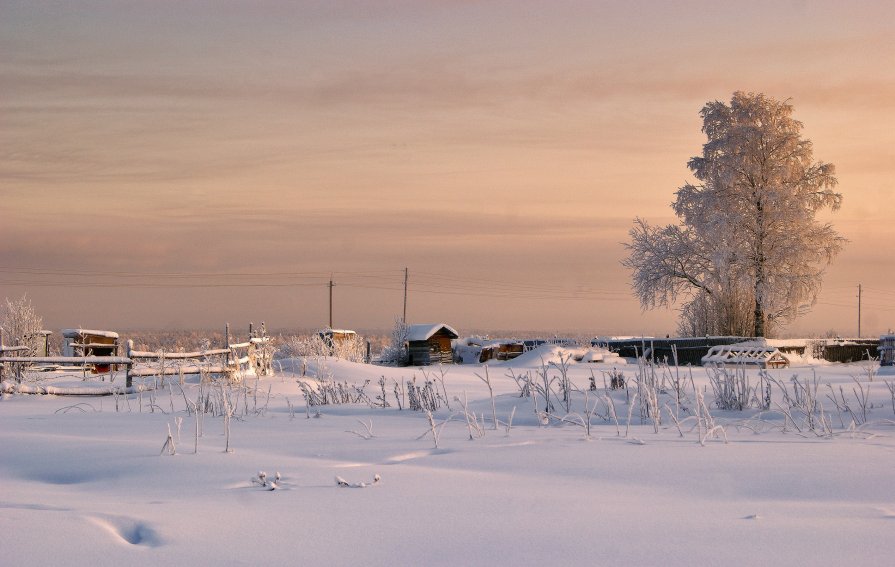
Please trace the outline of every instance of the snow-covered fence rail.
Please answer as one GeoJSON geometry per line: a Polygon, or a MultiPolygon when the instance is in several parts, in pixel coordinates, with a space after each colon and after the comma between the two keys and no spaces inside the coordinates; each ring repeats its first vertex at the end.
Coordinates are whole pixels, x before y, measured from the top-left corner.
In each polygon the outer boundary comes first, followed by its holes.
{"type": "Polygon", "coordinates": [[[272,368],[273,352],[270,337],[265,334],[263,335],[250,337],[248,341],[243,342],[230,345],[232,355],[231,364],[245,365],[249,368],[253,369],[257,376],[272,375],[272,368]]]}
{"type": "Polygon", "coordinates": [[[128,357],[112,356],[86,356],[82,357],[60,356],[38,357],[17,357],[13,356],[9,357],[0,357],[0,362],[24,363],[39,364],[54,364],[74,366],[111,364],[109,365],[130,365],[132,361],[128,357]]]}
{"type": "MultiPolygon", "coordinates": [[[[14,365],[18,381],[21,381],[24,369],[32,365],[55,365],[77,367],[83,368],[86,373],[87,367],[121,365],[129,369],[132,363],[131,358],[116,356],[84,356],[80,357],[64,356],[30,357],[24,356],[0,356],[0,367],[5,375],[7,363],[14,365]]],[[[127,385],[131,386],[129,380],[127,385]]]]}
{"type": "MultiPolygon", "coordinates": [[[[1,342],[0,343],[0,357],[5,358],[10,358],[15,357],[17,353],[27,353],[31,349],[27,346],[3,346],[1,342]],[[9,356],[6,355],[10,352],[9,356]]],[[[14,373],[21,374],[21,364],[0,361],[0,380],[1,382],[4,378],[10,371],[8,367],[12,363],[14,373]]],[[[2,340],[2,330],[0,330],[0,341],[2,340]]]]}
{"type": "Polygon", "coordinates": [[[232,350],[228,348],[214,349],[192,352],[139,351],[133,350],[133,340],[128,340],[127,345],[127,355],[134,362],[127,373],[127,387],[131,386],[133,377],[160,376],[194,374],[205,372],[213,374],[228,374],[231,370],[235,372],[240,368],[231,368],[227,361],[232,350]]]}
{"type": "Polygon", "coordinates": [[[127,354],[134,364],[128,370],[127,385],[131,385],[132,377],[177,375],[207,373],[225,375],[232,379],[240,377],[251,370],[258,376],[272,375],[272,352],[270,341],[263,326],[260,332],[255,333],[250,325],[250,338],[246,341],[238,343],[230,343],[229,324],[225,335],[226,347],[192,352],[139,351],[133,350],[133,341],[127,342],[127,354]]]}

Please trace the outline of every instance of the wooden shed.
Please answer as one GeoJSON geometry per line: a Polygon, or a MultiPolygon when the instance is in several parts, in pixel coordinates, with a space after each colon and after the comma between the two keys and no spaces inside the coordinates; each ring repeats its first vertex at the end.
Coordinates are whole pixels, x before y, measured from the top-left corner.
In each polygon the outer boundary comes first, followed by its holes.
{"type": "Polygon", "coordinates": [[[323,341],[326,346],[332,349],[345,342],[357,339],[357,334],[354,330],[336,329],[328,329],[330,328],[319,331],[318,334],[319,338],[323,341]]]}
{"type": "MultiPolygon", "coordinates": [[[[119,333],[109,331],[82,329],[63,329],[62,333],[63,339],[62,352],[63,356],[79,357],[84,356],[119,356],[119,333]]],[[[93,368],[94,373],[109,372],[110,366],[106,365],[98,365],[93,368]]]]}
{"type": "Polygon", "coordinates": [[[497,360],[511,360],[523,354],[524,350],[524,346],[522,342],[516,341],[505,341],[500,343],[496,355],[497,360]]]}
{"type": "Polygon", "coordinates": [[[459,334],[451,327],[442,323],[436,324],[422,324],[412,325],[407,328],[408,356],[409,364],[422,366],[441,363],[448,364],[453,362],[452,340],[458,338],[459,334]]]}

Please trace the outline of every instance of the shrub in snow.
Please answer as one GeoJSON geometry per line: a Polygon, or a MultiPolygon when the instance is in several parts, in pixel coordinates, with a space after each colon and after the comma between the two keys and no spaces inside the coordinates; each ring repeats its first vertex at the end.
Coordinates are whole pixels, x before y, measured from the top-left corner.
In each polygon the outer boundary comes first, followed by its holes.
{"type": "Polygon", "coordinates": [[[428,372],[425,367],[420,369],[426,382],[432,381],[434,383],[436,392],[440,394],[441,400],[444,403],[448,410],[451,410],[449,399],[446,391],[445,378],[447,371],[443,365],[439,363],[438,368],[438,375],[428,372]],[[440,385],[441,389],[440,393],[438,391],[438,385],[440,385]]]}
{"type": "Polygon", "coordinates": [[[610,384],[610,388],[613,390],[622,389],[626,388],[626,384],[625,377],[623,373],[614,369],[609,372],[610,384]]]}
{"type": "Polygon", "coordinates": [[[325,339],[319,334],[294,336],[283,339],[276,353],[277,358],[316,358],[333,357],[359,363],[366,362],[366,342],[360,336],[354,335],[347,336],[337,341],[330,341],[325,339]]]}
{"type": "Polygon", "coordinates": [[[364,488],[377,485],[380,482],[381,478],[379,474],[375,474],[373,480],[370,482],[350,482],[346,480],[339,476],[336,476],[335,479],[337,486],[341,487],[358,488],[364,488]]]}
{"type": "Polygon", "coordinates": [[[890,396],[890,400],[893,412],[895,414],[895,382],[890,382],[884,379],[884,383],[889,391],[890,396]]]}
{"type": "Polygon", "coordinates": [[[436,411],[444,401],[433,380],[424,380],[423,386],[418,386],[415,375],[412,380],[407,381],[407,386],[408,406],[411,410],[418,411],[436,411]]]}
{"type": "MultiPolygon", "coordinates": [[[[470,411],[468,405],[468,398],[466,393],[464,390],[462,399],[458,397],[453,398],[461,405],[463,415],[466,420],[468,428],[469,439],[472,440],[478,437],[483,437],[485,433],[483,424],[479,424],[478,419],[475,413],[470,411]]],[[[433,437],[435,437],[435,443],[437,449],[437,438],[433,423],[431,419],[431,412],[427,412],[433,429],[433,437]]]]}
{"type": "Polygon", "coordinates": [[[434,417],[431,411],[426,410],[426,414],[429,426],[429,429],[417,439],[422,439],[431,433],[435,449],[438,449],[440,434],[444,427],[450,419],[450,417],[439,425],[435,423],[434,417]]]}
{"type": "Polygon", "coordinates": [[[495,430],[498,429],[498,419],[497,419],[495,402],[493,388],[491,383],[489,374],[488,370],[488,366],[485,366],[485,376],[483,377],[477,373],[474,375],[477,377],[483,382],[485,383],[488,389],[491,403],[493,423],[493,427],[495,430]]]}
{"type": "Polygon", "coordinates": [[[369,422],[365,422],[359,419],[358,418],[357,422],[364,426],[365,431],[350,430],[346,430],[347,433],[351,433],[366,440],[372,439],[374,436],[372,432],[373,425],[372,422],[372,418],[369,422]]]}
{"type": "Polygon", "coordinates": [[[390,407],[390,404],[387,400],[387,396],[386,389],[387,381],[384,375],[380,377],[379,382],[377,382],[380,387],[380,393],[376,395],[376,399],[380,407],[390,407]]]}
{"type": "Polygon", "coordinates": [[[516,384],[520,391],[519,397],[531,397],[533,388],[532,385],[531,373],[527,372],[523,375],[516,375],[514,371],[511,368],[505,375],[513,380],[516,384]]]}
{"type": "MultiPolygon", "coordinates": [[[[571,411],[572,394],[573,388],[569,375],[569,371],[572,355],[570,354],[561,353],[558,361],[552,361],[548,364],[558,371],[557,381],[561,402],[567,414],[571,411]]],[[[546,373],[546,369],[543,371],[546,373]]]]}
{"type": "Polygon", "coordinates": [[[358,403],[365,403],[371,407],[375,405],[364,390],[370,381],[366,380],[361,386],[344,381],[338,382],[327,372],[313,381],[297,379],[297,383],[305,399],[307,406],[316,406],[358,403]]]}
{"type": "Polygon", "coordinates": [[[3,341],[7,344],[14,346],[28,346],[34,349],[35,345],[29,344],[30,337],[42,329],[42,318],[36,313],[28,296],[24,295],[16,300],[5,299],[5,303],[0,310],[0,327],[2,331],[3,341]]]}
{"type": "Polygon", "coordinates": [[[707,367],[706,371],[713,390],[716,407],[723,410],[741,411],[750,407],[766,410],[770,408],[771,394],[771,383],[766,378],[768,373],[760,372],[758,384],[753,384],[748,375],[745,367],[730,369],[722,367],[718,368],[707,367]]]}
{"type": "MultiPolygon", "coordinates": [[[[29,351],[16,354],[27,356],[34,356],[40,349],[40,342],[38,338],[38,332],[42,327],[42,319],[35,311],[28,297],[24,295],[18,300],[5,299],[5,304],[0,307],[0,344],[4,343],[11,346],[17,346],[28,347],[29,351]]],[[[17,382],[21,382],[26,365],[18,363],[8,363],[0,366],[0,381],[4,374],[15,376],[17,382]]]]}
{"type": "Polygon", "coordinates": [[[269,479],[266,472],[262,471],[258,472],[256,476],[251,478],[252,485],[253,484],[270,491],[278,489],[281,478],[280,472],[275,473],[274,479],[269,479]]]}
{"type": "Polygon", "coordinates": [[[818,436],[832,437],[832,422],[831,417],[825,410],[822,402],[818,397],[818,391],[819,383],[816,375],[811,379],[802,380],[795,374],[790,380],[792,391],[780,379],[772,377],[769,373],[764,375],[766,379],[777,386],[782,396],[782,403],[773,403],[784,415],[783,432],[791,427],[800,434],[810,432],[818,436]]]}
{"type": "Polygon", "coordinates": [[[168,426],[168,431],[166,440],[162,447],[160,455],[166,452],[172,456],[176,454],[176,448],[174,440],[172,434],[170,424],[168,426]]]}
{"type": "Polygon", "coordinates": [[[409,355],[407,347],[407,338],[408,328],[405,322],[400,319],[396,319],[392,332],[390,342],[383,350],[379,357],[380,363],[387,365],[400,366],[406,366],[409,362],[409,355]]]}

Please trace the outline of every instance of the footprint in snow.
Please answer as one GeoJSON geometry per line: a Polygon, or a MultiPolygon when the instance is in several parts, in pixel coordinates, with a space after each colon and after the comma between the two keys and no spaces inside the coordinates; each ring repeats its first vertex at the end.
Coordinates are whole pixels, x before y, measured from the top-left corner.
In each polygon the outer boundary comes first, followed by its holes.
{"type": "Polygon", "coordinates": [[[87,516],[88,520],[106,531],[116,539],[124,543],[136,546],[155,547],[161,546],[163,542],[157,532],[147,523],[133,518],[118,516],[102,515],[104,516],[87,516]]]}

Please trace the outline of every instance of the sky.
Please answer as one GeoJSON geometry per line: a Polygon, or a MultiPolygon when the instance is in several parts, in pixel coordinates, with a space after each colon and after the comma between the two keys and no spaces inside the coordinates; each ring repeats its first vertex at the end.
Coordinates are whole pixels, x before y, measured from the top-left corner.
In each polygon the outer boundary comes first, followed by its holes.
{"type": "Polygon", "coordinates": [[[835,164],[844,206],[827,219],[851,242],[827,271],[823,291],[813,311],[784,330],[785,334],[857,334],[857,285],[862,284],[862,334],[873,335],[895,326],[895,263],[889,246],[895,187],[895,4],[888,2],[771,2],[297,1],[168,1],[60,2],[0,0],[0,297],[29,296],[49,328],[200,328],[264,321],[272,328],[314,328],[328,325],[331,279],[334,327],[387,330],[402,315],[404,268],[408,268],[408,322],[445,322],[459,329],[662,335],[675,332],[675,310],[642,311],[630,288],[630,272],[620,265],[635,216],[659,225],[676,221],[669,206],[678,187],[693,179],[685,165],[704,143],[699,112],[706,101],[728,100],[737,89],[790,100],[818,159],[835,164]]]}

